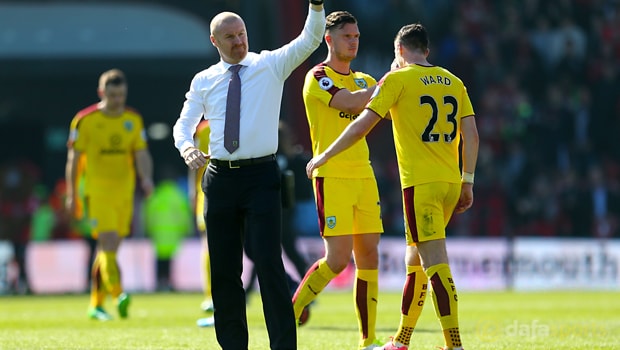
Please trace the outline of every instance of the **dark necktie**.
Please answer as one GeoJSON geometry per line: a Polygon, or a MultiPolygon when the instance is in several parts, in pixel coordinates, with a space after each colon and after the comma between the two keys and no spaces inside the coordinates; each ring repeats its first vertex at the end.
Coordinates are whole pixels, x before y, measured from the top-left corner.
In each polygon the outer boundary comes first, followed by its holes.
{"type": "Polygon", "coordinates": [[[239,146],[239,133],[240,113],[241,83],[239,75],[239,71],[243,65],[234,65],[228,68],[232,73],[230,78],[227,96],[226,109],[224,136],[224,146],[227,151],[232,154],[239,146]]]}

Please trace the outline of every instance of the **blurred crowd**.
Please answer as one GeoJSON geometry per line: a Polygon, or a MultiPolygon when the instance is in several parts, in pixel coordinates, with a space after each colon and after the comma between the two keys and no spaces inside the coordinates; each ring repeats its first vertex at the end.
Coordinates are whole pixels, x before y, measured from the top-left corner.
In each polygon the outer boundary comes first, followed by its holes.
{"type": "MultiPolygon", "coordinates": [[[[620,226],[620,149],[613,139],[620,134],[620,2],[615,0],[498,1],[484,0],[449,1],[397,0],[381,2],[366,0],[351,0],[348,5],[358,17],[362,34],[360,69],[380,77],[391,60],[391,42],[384,39],[389,25],[375,18],[393,18],[392,37],[402,24],[419,21],[427,26],[432,38],[429,62],[443,66],[462,78],[468,88],[476,113],[481,143],[476,179],[474,207],[465,214],[454,217],[449,229],[452,235],[513,236],[517,235],[606,237],[617,236],[620,226]]],[[[390,186],[397,181],[396,165],[381,156],[373,161],[385,177],[384,207],[398,208],[400,199],[390,186]]],[[[389,210],[386,214],[388,231],[402,233],[401,210],[389,210]]]]}
{"type": "MultiPolygon", "coordinates": [[[[392,0],[388,1],[350,0],[342,6],[356,15],[362,32],[360,54],[353,66],[380,79],[393,58],[392,38],[403,24],[419,21],[427,26],[432,38],[429,62],[443,66],[462,78],[467,87],[475,109],[481,143],[479,160],[476,173],[475,204],[467,213],[455,216],[449,228],[449,234],[455,236],[516,236],[617,237],[620,229],[620,148],[613,139],[620,134],[620,0],[499,1],[483,0],[392,0]]],[[[48,189],[40,185],[41,175],[36,164],[20,160],[0,164],[0,240],[14,242],[16,257],[20,258],[26,243],[31,240],[81,238],[87,230],[83,224],[73,222],[62,212],[64,185],[61,177],[55,188],[48,189]]],[[[402,235],[403,230],[400,190],[393,147],[369,134],[369,141],[382,197],[386,234],[402,235]]],[[[304,182],[302,161],[299,169],[301,215],[315,218],[309,182],[304,182]]],[[[298,218],[300,233],[316,234],[307,228],[308,220],[298,218]]]]}

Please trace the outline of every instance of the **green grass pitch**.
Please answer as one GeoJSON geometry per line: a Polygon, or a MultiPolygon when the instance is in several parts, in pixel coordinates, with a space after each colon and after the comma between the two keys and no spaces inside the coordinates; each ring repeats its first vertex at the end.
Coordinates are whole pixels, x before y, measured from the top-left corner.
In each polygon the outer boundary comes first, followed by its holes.
{"type": "MultiPolygon", "coordinates": [[[[133,294],[129,319],[104,322],[93,321],[86,318],[87,295],[0,297],[0,349],[219,349],[213,329],[201,329],[195,326],[196,319],[205,315],[199,308],[201,294],[172,294],[133,294]]],[[[464,347],[468,350],[499,349],[620,349],[620,292],[595,292],[569,291],[563,292],[463,292],[459,294],[460,326],[464,347]]],[[[357,349],[357,325],[350,292],[324,292],[318,299],[313,308],[309,322],[298,330],[298,345],[300,350],[357,349]]],[[[411,349],[435,349],[443,344],[440,328],[435,318],[431,300],[427,299],[425,308],[414,333],[411,349]]],[[[380,293],[376,335],[382,340],[387,340],[399,323],[400,295],[396,293],[380,293]]],[[[250,349],[262,350],[269,349],[259,294],[253,294],[248,305],[248,319],[250,331],[250,349]]],[[[108,301],[108,311],[115,315],[112,303],[108,301]]]]}

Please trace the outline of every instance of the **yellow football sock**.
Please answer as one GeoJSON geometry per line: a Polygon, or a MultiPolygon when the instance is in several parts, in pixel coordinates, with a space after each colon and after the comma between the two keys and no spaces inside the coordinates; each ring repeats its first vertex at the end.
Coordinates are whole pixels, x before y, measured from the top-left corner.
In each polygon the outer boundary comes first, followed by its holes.
{"type": "Polygon", "coordinates": [[[90,307],[98,307],[103,306],[106,294],[105,290],[102,284],[99,258],[102,253],[98,252],[93,262],[91,269],[91,274],[92,278],[90,294],[90,307]]]}
{"type": "Polygon", "coordinates": [[[444,337],[446,344],[446,348],[449,349],[462,349],[461,344],[462,346],[462,342],[461,342],[459,329],[457,326],[456,328],[444,329],[443,332],[444,337]]]}
{"type": "Polygon", "coordinates": [[[451,348],[461,347],[461,343],[458,325],[458,298],[454,282],[451,273],[450,268],[448,264],[438,264],[430,267],[425,271],[430,281],[432,288],[431,292],[436,314],[439,319],[444,334],[444,338],[446,343],[446,347],[451,348]]]}
{"type": "Polygon", "coordinates": [[[117,264],[115,252],[111,252],[103,251],[100,259],[101,263],[100,267],[101,271],[101,275],[104,288],[107,292],[111,294],[113,298],[117,298],[122,292],[120,277],[120,272],[117,264]]]}
{"type": "Polygon", "coordinates": [[[209,254],[207,249],[203,248],[201,251],[201,266],[203,267],[202,272],[203,291],[204,293],[205,299],[211,299],[212,295],[211,294],[211,282],[210,263],[209,254]]]}
{"type": "Polygon", "coordinates": [[[293,298],[293,302],[295,318],[299,319],[304,308],[314,300],[315,298],[337,274],[332,271],[327,264],[324,257],[313,264],[304,277],[293,298]]]}
{"type": "Polygon", "coordinates": [[[394,340],[404,345],[408,346],[418,319],[422,311],[428,288],[428,279],[424,272],[422,267],[418,265],[415,266],[407,265],[407,277],[403,289],[403,294],[401,304],[401,317],[399,327],[394,338],[394,340]]]}
{"type": "Polygon", "coordinates": [[[375,333],[378,298],[378,269],[361,270],[357,268],[356,273],[356,281],[354,287],[355,306],[358,323],[358,328],[360,332],[360,348],[365,348],[372,344],[376,337],[375,333]]]}

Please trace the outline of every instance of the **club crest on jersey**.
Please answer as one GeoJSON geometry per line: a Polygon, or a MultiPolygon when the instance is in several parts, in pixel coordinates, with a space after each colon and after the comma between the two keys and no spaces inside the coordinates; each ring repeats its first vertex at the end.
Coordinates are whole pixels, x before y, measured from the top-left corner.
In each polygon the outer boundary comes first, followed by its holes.
{"type": "Polygon", "coordinates": [[[336,217],[334,216],[330,216],[326,218],[326,223],[328,228],[333,229],[336,225],[336,217]]]}
{"type": "Polygon", "coordinates": [[[328,90],[334,86],[334,84],[331,78],[327,77],[324,77],[320,79],[318,83],[319,83],[319,87],[324,90],[328,90]]]}
{"type": "Polygon", "coordinates": [[[356,78],[358,79],[354,79],[355,84],[359,87],[363,89],[368,87],[368,85],[366,81],[362,78],[356,78]]]}
{"type": "Polygon", "coordinates": [[[133,125],[132,121],[128,121],[130,120],[124,122],[124,128],[128,131],[132,131],[133,127],[133,125]]]}

